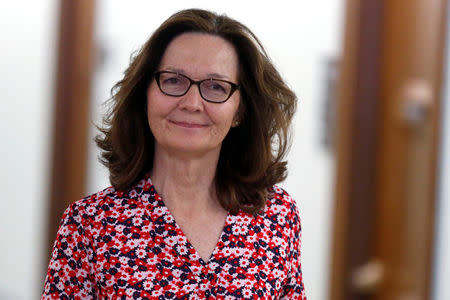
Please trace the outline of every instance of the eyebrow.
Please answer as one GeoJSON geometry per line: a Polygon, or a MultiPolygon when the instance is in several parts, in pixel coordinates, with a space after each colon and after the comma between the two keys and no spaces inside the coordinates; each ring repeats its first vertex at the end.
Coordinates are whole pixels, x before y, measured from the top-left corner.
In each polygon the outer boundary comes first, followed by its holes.
{"type": "MultiPolygon", "coordinates": [[[[232,80],[227,76],[216,73],[208,73],[207,76],[207,78],[226,79],[229,80],[232,80]]],[[[166,68],[166,70],[174,72],[187,76],[186,72],[182,69],[175,68],[169,67],[166,68]]]]}

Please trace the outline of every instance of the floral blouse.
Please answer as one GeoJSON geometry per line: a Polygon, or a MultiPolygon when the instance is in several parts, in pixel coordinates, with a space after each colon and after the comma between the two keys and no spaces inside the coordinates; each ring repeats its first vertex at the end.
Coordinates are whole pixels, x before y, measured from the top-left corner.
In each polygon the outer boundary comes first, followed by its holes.
{"type": "Polygon", "coordinates": [[[235,214],[229,213],[219,240],[208,262],[203,261],[181,230],[153,186],[150,178],[147,176],[128,192],[117,191],[111,187],[73,203],[64,213],[54,246],[45,283],[42,299],[302,299],[306,299],[302,277],[300,258],[300,248],[301,228],[296,202],[283,190],[275,185],[270,191],[266,206],[262,214],[255,216],[242,212],[235,214]]]}

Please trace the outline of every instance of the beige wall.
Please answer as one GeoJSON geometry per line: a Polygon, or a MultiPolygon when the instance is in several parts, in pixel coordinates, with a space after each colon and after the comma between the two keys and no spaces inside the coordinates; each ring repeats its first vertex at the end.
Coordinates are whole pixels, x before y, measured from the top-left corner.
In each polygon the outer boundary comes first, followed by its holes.
{"type": "Polygon", "coordinates": [[[447,54],[444,81],[443,86],[441,124],[441,134],[440,157],[439,165],[438,199],[436,214],[436,245],[434,263],[433,286],[432,285],[433,300],[439,300],[450,299],[450,285],[448,284],[450,280],[450,187],[450,96],[450,7],[449,5],[447,23],[447,39],[446,52],[447,54]]]}
{"type": "Polygon", "coordinates": [[[0,151],[0,184],[2,192],[0,198],[0,299],[5,300],[38,299],[42,288],[43,274],[43,262],[46,240],[44,233],[46,229],[46,206],[49,152],[49,141],[52,111],[53,75],[55,59],[55,40],[57,24],[57,0],[28,1],[2,1],[0,12],[0,151]]]}

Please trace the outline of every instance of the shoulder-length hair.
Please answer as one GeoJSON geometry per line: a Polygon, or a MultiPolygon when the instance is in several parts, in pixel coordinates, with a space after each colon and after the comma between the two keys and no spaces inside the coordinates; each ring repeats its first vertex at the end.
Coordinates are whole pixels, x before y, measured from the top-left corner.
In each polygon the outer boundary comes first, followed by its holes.
{"type": "Polygon", "coordinates": [[[101,161],[109,170],[111,183],[117,190],[128,190],[153,168],[154,152],[154,137],[149,127],[146,109],[146,91],[154,76],[166,48],[173,39],[183,33],[194,32],[209,34],[221,37],[233,45],[238,55],[240,92],[239,125],[230,129],[222,144],[215,180],[217,196],[223,208],[235,213],[240,210],[250,213],[258,213],[264,208],[268,193],[273,185],[285,179],[287,174],[287,163],[283,160],[290,144],[290,124],[296,108],[296,96],[283,80],[271,62],[264,48],[256,36],[243,24],[226,16],[199,9],[188,9],[176,13],[167,19],[152,35],[132,60],[123,77],[112,89],[111,110],[105,117],[103,127],[99,128],[102,134],[98,135],[95,140],[102,151],[101,161]]]}

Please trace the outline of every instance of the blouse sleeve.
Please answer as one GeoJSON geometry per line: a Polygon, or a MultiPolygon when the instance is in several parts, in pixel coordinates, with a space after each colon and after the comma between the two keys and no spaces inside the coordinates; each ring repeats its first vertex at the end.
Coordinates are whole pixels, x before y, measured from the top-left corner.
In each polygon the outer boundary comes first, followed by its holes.
{"type": "Polygon", "coordinates": [[[49,263],[47,275],[45,281],[43,294],[41,299],[94,299],[93,295],[95,286],[92,273],[93,265],[93,253],[92,240],[82,224],[84,223],[77,203],[74,203],[64,212],[54,245],[51,258],[49,263]]]}
{"type": "Polygon", "coordinates": [[[280,299],[285,299],[294,300],[294,299],[307,300],[306,296],[303,282],[301,266],[301,226],[299,214],[297,207],[293,202],[292,207],[291,224],[292,228],[290,240],[290,251],[289,255],[290,259],[290,270],[287,279],[283,288],[283,292],[280,299]]]}

